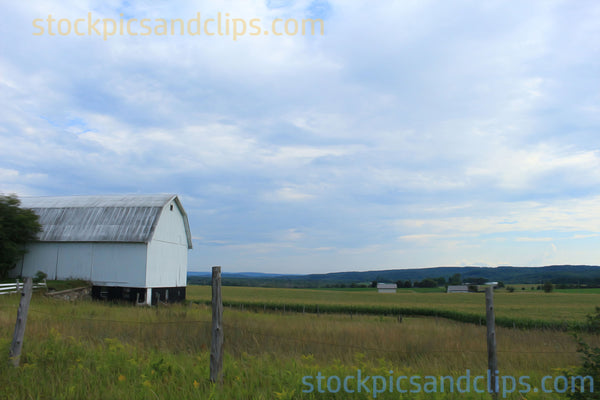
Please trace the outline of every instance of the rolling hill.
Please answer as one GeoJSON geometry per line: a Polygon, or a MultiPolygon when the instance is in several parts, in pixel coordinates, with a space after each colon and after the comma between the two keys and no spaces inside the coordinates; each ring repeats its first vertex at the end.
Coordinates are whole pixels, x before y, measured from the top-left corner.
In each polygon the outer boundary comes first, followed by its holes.
{"type": "MultiPolygon", "coordinates": [[[[537,284],[548,281],[558,284],[600,284],[600,266],[576,265],[553,265],[541,267],[518,267],[510,266],[488,267],[442,267],[341,272],[300,275],[268,274],[248,272],[244,273],[230,273],[224,272],[222,276],[224,285],[257,286],[315,287],[344,284],[377,282],[394,282],[402,280],[420,281],[427,278],[435,278],[442,277],[446,279],[456,274],[460,274],[464,282],[479,278],[488,281],[501,281],[507,284],[537,284]]],[[[188,280],[193,284],[210,284],[210,272],[188,272],[188,280]]]]}

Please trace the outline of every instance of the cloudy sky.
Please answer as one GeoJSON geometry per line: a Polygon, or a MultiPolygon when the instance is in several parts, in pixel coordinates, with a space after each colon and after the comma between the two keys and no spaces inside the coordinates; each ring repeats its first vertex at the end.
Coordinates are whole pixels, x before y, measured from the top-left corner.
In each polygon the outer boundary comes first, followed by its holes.
{"type": "Polygon", "coordinates": [[[189,257],[190,270],[207,271],[216,264],[228,271],[300,273],[455,265],[495,265],[600,264],[600,3],[595,0],[565,1],[380,0],[375,2],[343,0],[115,1],[0,1],[0,192],[23,196],[177,192],[188,212],[195,245],[189,257]],[[201,18],[259,19],[260,34],[226,35],[161,34],[160,19],[189,21],[199,14],[201,18]],[[275,35],[270,30],[275,19],[289,22],[289,30],[307,18],[322,19],[324,32],[275,35]],[[96,25],[100,35],[88,26],[88,18],[130,23],[132,32],[103,37],[113,26],[96,25]],[[153,34],[141,35],[140,19],[148,19],[153,34]]]}

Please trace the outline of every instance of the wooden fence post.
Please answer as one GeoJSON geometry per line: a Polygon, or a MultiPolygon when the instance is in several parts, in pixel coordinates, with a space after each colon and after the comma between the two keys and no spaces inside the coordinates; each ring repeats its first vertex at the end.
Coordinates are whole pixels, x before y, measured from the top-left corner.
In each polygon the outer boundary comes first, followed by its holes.
{"type": "Polygon", "coordinates": [[[221,266],[214,266],[212,269],[212,336],[210,362],[210,378],[211,382],[217,382],[222,383],[223,376],[222,372],[223,364],[223,347],[224,339],[222,325],[222,319],[223,309],[221,291],[221,266]]]}
{"type": "Polygon", "coordinates": [[[21,292],[21,298],[18,310],[13,339],[9,354],[11,363],[14,367],[18,367],[20,363],[20,358],[23,342],[27,318],[28,310],[32,293],[32,278],[29,277],[24,279],[24,285],[23,292],[21,292]]]}
{"type": "Polygon", "coordinates": [[[488,392],[492,393],[493,398],[497,399],[498,395],[497,384],[498,386],[497,377],[498,364],[497,362],[496,343],[495,318],[493,296],[493,286],[488,286],[486,289],[486,316],[487,338],[488,360],[488,374],[489,378],[488,385],[488,392]]]}

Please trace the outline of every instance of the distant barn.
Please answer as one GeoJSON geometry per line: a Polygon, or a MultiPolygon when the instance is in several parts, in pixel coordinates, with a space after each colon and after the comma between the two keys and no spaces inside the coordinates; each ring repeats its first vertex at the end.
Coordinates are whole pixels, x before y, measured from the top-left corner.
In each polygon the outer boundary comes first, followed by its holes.
{"type": "Polygon", "coordinates": [[[447,293],[469,293],[469,291],[468,286],[464,285],[449,285],[447,288],[447,293]]]}
{"type": "Polygon", "coordinates": [[[379,293],[396,293],[397,288],[397,284],[395,284],[377,283],[377,288],[379,293]]]}
{"type": "Polygon", "coordinates": [[[83,279],[92,282],[92,294],[94,298],[121,299],[153,304],[159,301],[183,301],[186,295],[188,250],[192,248],[192,240],[187,215],[177,195],[171,194],[153,195],[83,196],[59,197],[25,197],[21,199],[22,207],[32,209],[39,217],[42,229],[37,241],[29,244],[25,256],[13,271],[13,275],[32,276],[38,271],[46,273],[49,279],[83,279]]]}

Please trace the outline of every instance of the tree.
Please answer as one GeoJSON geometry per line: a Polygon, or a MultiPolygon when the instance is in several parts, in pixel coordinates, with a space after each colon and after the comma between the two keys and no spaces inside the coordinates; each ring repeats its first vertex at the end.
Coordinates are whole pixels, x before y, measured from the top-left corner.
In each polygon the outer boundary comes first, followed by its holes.
{"type": "Polygon", "coordinates": [[[467,282],[474,285],[483,285],[488,281],[487,278],[483,277],[477,277],[479,278],[473,277],[469,277],[464,279],[465,283],[467,282]]]}
{"type": "Polygon", "coordinates": [[[437,282],[437,286],[444,286],[446,283],[446,281],[444,277],[440,277],[432,279],[437,282]]]}
{"type": "Polygon", "coordinates": [[[462,278],[460,273],[454,273],[448,280],[448,284],[451,285],[461,285],[462,283],[462,278]]]}
{"type": "Polygon", "coordinates": [[[550,282],[552,281],[546,281],[543,286],[543,288],[544,292],[548,293],[552,292],[554,288],[552,283],[550,282]]]}
{"type": "Polygon", "coordinates": [[[26,253],[25,244],[36,239],[37,234],[41,231],[41,226],[38,220],[38,216],[32,210],[20,208],[21,203],[16,195],[0,196],[0,279],[5,279],[9,271],[14,268],[19,260],[26,253]]]}
{"type": "Polygon", "coordinates": [[[415,287],[428,288],[434,288],[438,286],[437,281],[431,278],[427,278],[419,282],[415,282],[414,285],[415,287]]]}

